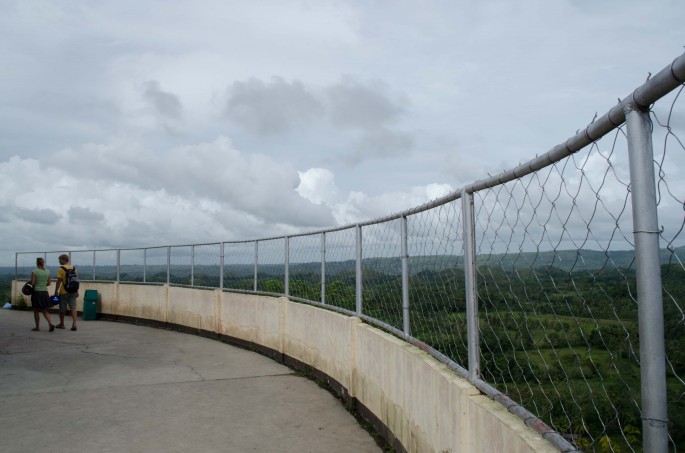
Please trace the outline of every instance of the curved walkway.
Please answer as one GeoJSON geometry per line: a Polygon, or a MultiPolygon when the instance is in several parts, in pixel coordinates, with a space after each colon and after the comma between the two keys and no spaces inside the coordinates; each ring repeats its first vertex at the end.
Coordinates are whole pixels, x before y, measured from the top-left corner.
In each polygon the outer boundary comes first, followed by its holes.
{"type": "Polygon", "coordinates": [[[67,329],[48,332],[45,320],[41,319],[41,331],[32,333],[33,313],[2,309],[0,315],[0,443],[4,452],[128,452],[153,451],[178,452],[381,452],[373,439],[331,394],[286,367],[258,354],[205,338],[154,328],[102,321],[80,321],[76,332],[67,329]]]}

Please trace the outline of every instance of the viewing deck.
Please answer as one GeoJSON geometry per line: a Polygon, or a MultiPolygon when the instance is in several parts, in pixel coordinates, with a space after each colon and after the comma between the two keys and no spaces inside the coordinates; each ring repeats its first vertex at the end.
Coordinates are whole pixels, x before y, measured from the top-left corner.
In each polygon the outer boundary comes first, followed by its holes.
{"type": "MultiPolygon", "coordinates": [[[[40,332],[30,331],[34,324],[32,311],[0,310],[0,442],[5,452],[122,452],[145,451],[181,452],[380,452],[381,448],[335,397],[312,381],[262,355],[202,337],[162,329],[105,321],[80,321],[76,332],[70,331],[70,317],[66,319],[66,329],[50,333],[43,318],[40,332]]],[[[53,322],[58,323],[58,315],[52,314],[53,322]]]]}

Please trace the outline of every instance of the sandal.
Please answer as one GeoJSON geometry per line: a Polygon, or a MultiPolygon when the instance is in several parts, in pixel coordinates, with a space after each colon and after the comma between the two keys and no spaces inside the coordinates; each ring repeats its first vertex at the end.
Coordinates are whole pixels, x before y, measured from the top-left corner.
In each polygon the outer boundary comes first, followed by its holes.
{"type": "Polygon", "coordinates": [[[77,329],[77,327],[76,326],[72,326],[71,329],[71,331],[76,331],[77,329]]]}
{"type": "Polygon", "coordinates": [[[49,327],[49,332],[53,332],[55,328],[55,325],[51,324],[49,327]]]}
{"type": "Polygon", "coordinates": [[[65,329],[65,326],[63,324],[59,324],[59,325],[54,326],[59,329],[65,329]]]}
{"type": "Polygon", "coordinates": [[[32,329],[30,330],[32,331],[37,331],[41,330],[37,327],[32,329]]]}

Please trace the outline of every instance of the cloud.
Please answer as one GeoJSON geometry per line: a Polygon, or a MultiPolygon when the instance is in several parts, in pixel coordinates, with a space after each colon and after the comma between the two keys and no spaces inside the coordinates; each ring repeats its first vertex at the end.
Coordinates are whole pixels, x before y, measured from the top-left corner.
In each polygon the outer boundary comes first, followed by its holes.
{"type": "Polygon", "coordinates": [[[84,208],[77,206],[71,206],[68,211],[69,222],[71,223],[90,224],[96,226],[104,221],[105,217],[102,213],[93,211],[89,208],[84,208]]]}
{"type": "Polygon", "coordinates": [[[329,109],[329,115],[332,124],[339,127],[347,127],[371,131],[397,121],[404,114],[405,110],[403,104],[407,101],[399,96],[392,96],[386,84],[379,81],[370,82],[366,84],[360,82],[348,76],[338,83],[330,86],[325,90],[329,109]]]}
{"type": "Polygon", "coordinates": [[[334,180],[334,175],[330,170],[323,168],[312,168],[303,172],[299,172],[300,183],[296,190],[302,197],[316,204],[320,204],[325,203],[331,205],[337,201],[338,195],[338,189],[334,180]]]}
{"type": "Polygon", "coordinates": [[[356,165],[370,157],[381,158],[390,158],[408,154],[414,148],[414,139],[408,132],[393,129],[405,113],[406,100],[403,96],[392,94],[386,84],[380,81],[364,83],[346,75],[341,81],[319,89],[296,80],[290,83],[279,77],[273,77],[270,83],[255,78],[234,82],[228,89],[224,114],[231,121],[254,133],[264,136],[281,135],[306,132],[316,135],[336,134],[338,138],[348,142],[341,145],[347,150],[341,159],[351,165],[356,165]]]}
{"type": "Polygon", "coordinates": [[[410,153],[414,146],[414,140],[409,134],[388,129],[384,127],[383,127],[363,133],[356,142],[355,148],[355,152],[346,156],[345,160],[354,165],[360,162],[369,156],[385,158],[396,157],[402,156],[410,153]]]}
{"type": "Polygon", "coordinates": [[[243,82],[238,81],[229,86],[225,110],[226,117],[259,134],[266,135],[284,133],[296,126],[306,124],[318,117],[323,112],[323,107],[318,99],[299,81],[287,82],[279,77],[274,77],[269,83],[253,78],[243,82]]]}
{"type": "Polygon", "coordinates": [[[348,195],[347,199],[333,206],[334,214],[338,223],[342,225],[356,223],[379,217],[395,214],[449,194],[454,190],[450,185],[433,183],[423,186],[416,186],[400,192],[389,192],[373,196],[360,192],[353,192],[348,195]]]}
{"type": "Polygon", "coordinates": [[[212,142],[183,146],[161,151],[149,150],[139,144],[124,141],[107,144],[90,144],[77,151],[69,149],[61,151],[46,161],[54,167],[68,173],[79,168],[79,177],[95,186],[111,183],[127,184],[153,193],[163,191],[170,196],[211,201],[230,206],[270,222],[278,221],[297,226],[317,226],[330,225],[333,220],[329,212],[299,196],[296,189],[300,182],[297,170],[289,164],[277,161],[263,155],[242,153],[234,148],[230,140],[223,136],[212,142]]]}
{"type": "MultiPolygon", "coordinates": [[[[579,4],[564,0],[525,2],[514,7],[504,2],[405,2],[393,9],[367,2],[241,2],[170,2],[160,9],[156,2],[123,0],[95,5],[84,2],[23,2],[11,0],[0,17],[0,236],[6,252],[33,247],[54,249],[69,246],[130,246],[265,237],[367,219],[405,209],[433,197],[432,188],[459,187],[512,167],[554,147],[588,123],[596,110],[601,114],[681,53],[683,8],[671,0],[648,2],[586,2],[579,4]],[[538,38],[556,34],[577,37],[563,41],[538,38]]],[[[657,181],[662,199],[659,218],[669,232],[682,223],[683,124],[683,96],[673,105],[675,93],[654,106],[663,123],[671,114],[670,135],[654,138],[655,159],[660,161],[665,145],[669,147],[662,169],[668,181],[657,181]]],[[[611,231],[611,217],[602,214],[602,230],[611,231]]],[[[583,192],[580,199],[593,200],[593,192],[583,192]]]]}
{"type": "Polygon", "coordinates": [[[57,223],[61,216],[52,209],[25,209],[18,207],[13,212],[18,219],[31,223],[35,223],[43,225],[53,225],[57,223]]]}
{"type": "Polygon", "coordinates": [[[152,80],[146,82],[144,85],[143,97],[147,101],[155,108],[156,112],[162,115],[162,116],[174,119],[180,119],[182,111],[182,106],[177,96],[171,93],[163,91],[160,88],[159,82],[152,80]]]}

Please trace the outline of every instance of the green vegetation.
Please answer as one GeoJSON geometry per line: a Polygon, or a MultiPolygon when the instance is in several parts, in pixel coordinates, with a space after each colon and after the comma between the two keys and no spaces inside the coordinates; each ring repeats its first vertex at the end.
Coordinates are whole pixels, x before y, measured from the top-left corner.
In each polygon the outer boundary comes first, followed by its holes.
{"type": "MultiPolygon", "coordinates": [[[[555,267],[508,269],[478,266],[478,280],[481,365],[483,378],[520,403],[585,451],[641,451],[640,380],[636,290],[634,273],[631,269],[606,268],[592,272],[588,270],[571,272],[555,267]]],[[[468,364],[463,269],[458,267],[428,266],[410,276],[411,334],[464,366],[468,364]]],[[[663,285],[670,296],[664,298],[667,355],[669,359],[668,386],[670,432],[676,446],[682,448],[685,444],[685,402],[681,396],[685,391],[685,319],[676,301],[685,306],[685,271],[679,266],[663,265],[663,285]]],[[[397,267],[377,259],[375,267],[365,260],[363,268],[363,313],[402,329],[401,282],[398,272],[387,272],[397,267]]],[[[326,303],[354,310],[355,276],[353,269],[330,276],[326,286],[326,303]]],[[[320,273],[299,271],[291,274],[291,295],[312,300],[320,300],[320,273]]],[[[282,276],[270,277],[274,288],[282,288],[282,276]]]]}
{"type": "MultiPolygon", "coordinates": [[[[541,266],[533,268],[528,260],[497,257],[479,258],[477,272],[482,377],[560,432],[579,447],[587,451],[641,451],[640,379],[636,289],[631,253],[569,252],[563,258],[564,267],[556,266],[555,256],[540,256],[541,266]]],[[[468,363],[463,264],[458,257],[412,257],[409,287],[411,334],[465,367],[468,363]]],[[[671,437],[680,451],[685,445],[685,320],[685,269],[662,258],[666,339],[668,405],[671,437]]],[[[396,258],[374,258],[363,261],[363,312],[401,330],[403,323],[400,261],[396,258]]],[[[353,261],[326,263],[325,303],[350,310],[355,310],[355,267],[353,261]]],[[[290,265],[289,291],[291,296],[314,301],[321,301],[321,271],[319,262],[290,265]]],[[[174,284],[203,286],[219,287],[219,271],[217,266],[195,267],[192,275],[189,267],[172,266],[169,280],[174,284]]],[[[258,292],[284,293],[284,265],[260,265],[257,280],[258,292]]],[[[254,290],[254,267],[249,265],[225,267],[224,288],[254,290]]],[[[147,267],[145,282],[167,282],[167,267],[147,267]]],[[[143,281],[143,267],[129,266],[121,269],[121,281],[143,281]]],[[[9,300],[9,281],[0,280],[0,289],[5,300],[9,300]]],[[[97,275],[111,275],[113,271],[97,269],[97,275]]]]}

